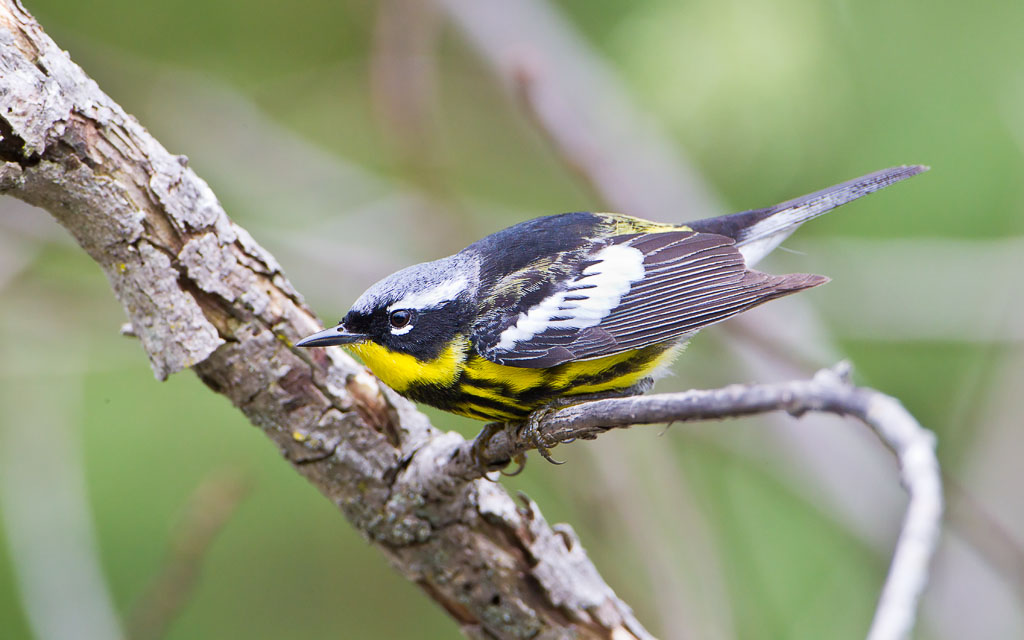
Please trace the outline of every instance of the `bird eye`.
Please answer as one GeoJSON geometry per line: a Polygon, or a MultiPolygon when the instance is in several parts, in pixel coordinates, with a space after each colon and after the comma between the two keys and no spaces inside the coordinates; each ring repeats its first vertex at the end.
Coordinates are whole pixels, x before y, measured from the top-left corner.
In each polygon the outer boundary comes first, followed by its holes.
{"type": "Polygon", "coordinates": [[[409,325],[412,319],[412,313],[410,310],[401,309],[390,312],[389,321],[392,327],[397,329],[405,327],[409,325]]]}

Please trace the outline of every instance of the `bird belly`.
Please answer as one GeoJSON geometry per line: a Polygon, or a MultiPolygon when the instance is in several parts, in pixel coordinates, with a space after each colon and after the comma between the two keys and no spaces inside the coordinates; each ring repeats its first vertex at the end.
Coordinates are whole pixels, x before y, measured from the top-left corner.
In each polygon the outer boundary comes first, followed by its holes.
{"type": "Polygon", "coordinates": [[[669,364],[681,349],[681,342],[669,342],[599,358],[569,362],[547,368],[525,368],[496,364],[473,352],[464,339],[455,341],[434,360],[422,361],[410,355],[396,352],[370,341],[349,346],[381,381],[410,399],[453,413],[484,421],[521,421],[534,411],[559,398],[627,389],[669,364]]]}
{"type": "Polygon", "coordinates": [[[476,354],[469,355],[453,389],[436,403],[425,394],[415,394],[415,399],[448,411],[480,420],[497,421],[521,421],[532,412],[559,398],[623,390],[629,388],[671,362],[682,346],[675,342],[653,345],[640,349],[594,359],[570,362],[544,369],[522,368],[496,364],[476,354]]]}

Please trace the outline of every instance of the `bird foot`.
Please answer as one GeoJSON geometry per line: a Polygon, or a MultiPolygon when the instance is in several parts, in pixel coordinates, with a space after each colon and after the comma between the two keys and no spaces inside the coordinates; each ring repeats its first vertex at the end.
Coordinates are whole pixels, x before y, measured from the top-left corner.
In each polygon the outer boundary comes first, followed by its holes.
{"type": "Polygon", "coordinates": [[[559,465],[565,462],[555,460],[550,454],[550,449],[563,442],[571,442],[572,439],[554,441],[548,438],[540,428],[541,422],[549,415],[565,407],[603,399],[626,397],[643,394],[653,387],[653,378],[646,377],[629,387],[622,389],[570,396],[558,398],[531,413],[524,422],[520,436],[531,443],[541,456],[550,463],[559,465]]]}
{"type": "Polygon", "coordinates": [[[502,475],[511,477],[520,474],[525,466],[526,458],[524,453],[515,454],[511,459],[491,460],[487,458],[486,452],[491,440],[498,434],[509,429],[510,424],[499,422],[493,422],[486,424],[479,434],[475,437],[470,449],[470,454],[473,461],[485,474],[494,471],[500,471],[502,475]],[[512,461],[518,465],[515,471],[509,472],[503,471],[512,461]]]}

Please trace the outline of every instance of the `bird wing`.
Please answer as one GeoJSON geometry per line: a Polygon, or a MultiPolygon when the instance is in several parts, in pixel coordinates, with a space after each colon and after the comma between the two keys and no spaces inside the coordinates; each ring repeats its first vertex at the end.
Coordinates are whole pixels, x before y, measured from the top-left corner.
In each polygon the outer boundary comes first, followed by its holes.
{"type": "Polygon", "coordinates": [[[743,257],[730,237],[682,230],[615,237],[579,252],[568,269],[554,269],[555,279],[541,269],[525,269],[513,277],[519,290],[533,293],[486,315],[474,329],[476,350],[486,358],[498,364],[529,368],[546,368],[570,361],[592,359],[675,340],[769,300],[826,282],[827,277],[805,274],[775,276],[747,269],[743,257]],[[532,286],[521,286],[527,280],[532,286]]]}

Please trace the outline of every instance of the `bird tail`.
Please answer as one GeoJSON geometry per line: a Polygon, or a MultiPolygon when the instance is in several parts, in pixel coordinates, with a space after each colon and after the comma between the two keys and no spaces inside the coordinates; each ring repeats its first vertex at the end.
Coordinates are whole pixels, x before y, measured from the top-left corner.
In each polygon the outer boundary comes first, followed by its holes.
{"type": "Polygon", "coordinates": [[[734,239],[748,266],[753,265],[773,250],[803,223],[851,201],[927,170],[929,167],[921,165],[910,165],[885,169],[767,208],[754,210],[687,223],[694,231],[728,236],[734,239]]]}

